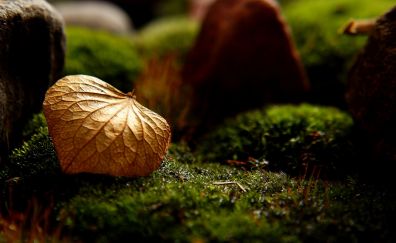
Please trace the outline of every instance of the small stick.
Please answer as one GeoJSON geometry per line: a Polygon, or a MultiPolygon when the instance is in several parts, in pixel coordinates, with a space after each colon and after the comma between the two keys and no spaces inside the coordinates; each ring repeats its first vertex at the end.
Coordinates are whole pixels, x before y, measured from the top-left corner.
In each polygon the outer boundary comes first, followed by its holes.
{"type": "Polygon", "coordinates": [[[213,182],[214,185],[228,185],[233,184],[238,186],[243,192],[247,192],[247,190],[239,183],[235,181],[226,181],[224,182],[213,182]]]}
{"type": "Polygon", "coordinates": [[[343,30],[343,34],[352,35],[368,35],[371,33],[375,26],[375,23],[376,21],[372,19],[368,20],[367,19],[363,20],[351,20],[343,30]]]}
{"type": "Polygon", "coordinates": [[[23,177],[15,177],[11,178],[5,181],[8,182],[18,182],[23,179],[21,178],[23,177]]]}

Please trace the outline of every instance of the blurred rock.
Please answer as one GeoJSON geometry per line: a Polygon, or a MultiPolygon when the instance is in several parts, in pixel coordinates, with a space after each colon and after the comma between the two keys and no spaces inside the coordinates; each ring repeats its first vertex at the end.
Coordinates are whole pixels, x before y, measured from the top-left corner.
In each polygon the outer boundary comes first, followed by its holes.
{"type": "Polygon", "coordinates": [[[15,144],[19,142],[21,131],[26,121],[33,113],[41,110],[44,95],[48,87],[59,77],[63,67],[65,50],[64,41],[63,22],[61,17],[45,0],[2,0],[0,3],[0,159],[6,155],[8,150],[15,144]]]}
{"type": "Polygon", "coordinates": [[[67,26],[77,26],[86,27],[99,30],[103,30],[114,33],[120,34],[124,34],[131,33],[133,29],[132,27],[132,23],[127,13],[125,12],[119,7],[111,3],[103,1],[85,1],[81,2],[76,1],[72,1],[68,2],[62,2],[54,4],[55,8],[60,12],[63,17],[67,26]]]}
{"type": "Polygon", "coordinates": [[[364,50],[360,55],[350,72],[347,92],[346,97],[349,107],[358,126],[361,130],[364,138],[374,153],[376,160],[396,160],[396,74],[396,8],[395,8],[377,20],[375,26],[370,35],[364,50]]]}
{"type": "MultiPolygon", "coordinates": [[[[139,28],[143,26],[154,18],[155,18],[155,10],[158,2],[163,0],[106,0],[116,5],[121,8],[128,13],[129,17],[132,18],[133,23],[134,27],[139,28]]],[[[49,0],[47,1],[53,3],[68,2],[82,2],[93,1],[91,0],[49,0]]]]}
{"type": "Polygon", "coordinates": [[[273,0],[218,0],[211,7],[203,22],[201,31],[194,46],[188,56],[183,71],[183,82],[192,89],[192,112],[198,121],[203,118],[201,126],[213,125],[224,118],[246,110],[261,107],[269,103],[288,102],[298,102],[303,98],[309,87],[299,56],[292,42],[290,33],[286,23],[281,14],[278,6],[273,0]]]}
{"type": "Polygon", "coordinates": [[[139,28],[143,26],[147,23],[149,22],[156,17],[155,14],[155,9],[157,2],[162,1],[160,0],[108,0],[116,4],[126,11],[132,19],[133,23],[136,28],[139,28]]]}

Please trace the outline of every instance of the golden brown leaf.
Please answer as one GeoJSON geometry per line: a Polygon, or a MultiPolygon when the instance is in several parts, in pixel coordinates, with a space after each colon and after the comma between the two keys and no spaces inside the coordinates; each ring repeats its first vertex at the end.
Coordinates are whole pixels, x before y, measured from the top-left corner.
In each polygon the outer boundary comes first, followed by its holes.
{"type": "Polygon", "coordinates": [[[168,148],[170,141],[170,129],[165,119],[138,103],[132,93],[125,94],[105,82],[93,77],[82,75],[75,75],[62,78],[47,91],[43,106],[49,129],[62,169],[66,173],[79,173],[84,172],[115,175],[116,176],[145,176],[158,168],[168,148]]]}

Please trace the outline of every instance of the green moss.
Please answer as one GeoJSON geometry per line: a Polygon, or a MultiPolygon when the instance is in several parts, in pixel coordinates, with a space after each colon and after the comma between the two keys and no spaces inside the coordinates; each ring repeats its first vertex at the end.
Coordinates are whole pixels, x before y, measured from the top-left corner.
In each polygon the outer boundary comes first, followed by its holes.
{"type": "Polygon", "coordinates": [[[9,177],[17,177],[26,178],[31,177],[42,176],[55,175],[60,173],[60,168],[59,163],[56,157],[55,151],[52,143],[48,135],[48,127],[42,127],[37,129],[37,133],[32,136],[31,139],[26,142],[19,148],[13,150],[10,156],[10,160],[7,164],[8,169],[9,177]]]}
{"type": "Polygon", "coordinates": [[[261,186],[258,182],[264,180],[263,175],[271,181],[266,184],[268,193],[280,191],[289,183],[288,178],[284,175],[279,175],[263,172],[244,172],[238,169],[215,164],[207,165],[179,163],[169,158],[161,168],[148,178],[143,178],[125,183],[123,187],[116,185],[104,190],[96,188],[92,194],[92,188],[82,188],[78,196],[74,197],[65,209],[72,222],[69,226],[75,234],[82,235],[83,239],[93,239],[100,242],[113,242],[133,238],[137,240],[142,240],[189,241],[201,239],[211,241],[248,241],[264,239],[271,241],[283,239],[293,239],[292,235],[283,228],[275,226],[269,227],[268,223],[255,217],[253,213],[264,199],[257,194],[261,186]],[[237,181],[250,190],[246,194],[235,185],[213,185],[217,181],[237,181]],[[98,232],[107,232],[102,235],[98,232]]]}
{"type": "Polygon", "coordinates": [[[0,170],[0,184],[7,180],[9,177],[9,168],[6,166],[2,166],[2,168],[0,170]]]}
{"type": "Polygon", "coordinates": [[[34,115],[24,128],[22,132],[24,142],[20,147],[15,149],[11,152],[9,160],[0,169],[0,181],[16,178],[24,178],[45,175],[55,174],[60,171],[53,146],[48,134],[48,130],[45,118],[42,112],[34,115]]]}
{"type": "Polygon", "coordinates": [[[170,149],[169,147],[168,155],[178,161],[180,161],[184,163],[192,163],[197,162],[189,146],[186,144],[182,142],[181,143],[175,144],[171,144],[170,149]]]}
{"type": "Polygon", "coordinates": [[[366,40],[366,37],[356,37],[346,36],[339,33],[341,28],[351,19],[368,18],[374,18],[378,17],[390,9],[394,4],[394,0],[379,0],[374,2],[371,0],[291,0],[286,2],[283,7],[283,12],[291,27],[296,44],[306,68],[318,100],[329,103],[332,102],[343,102],[343,91],[346,80],[347,71],[353,62],[356,55],[362,48],[366,40]]]}
{"type": "Polygon", "coordinates": [[[48,195],[48,188],[53,188],[59,186],[57,182],[53,181],[53,177],[58,178],[61,174],[60,168],[53,145],[48,135],[48,131],[47,127],[37,128],[37,132],[19,148],[13,150],[7,162],[0,169],[0,215],[4,210],[8,211],[9,209],[27,211],[26,207],[36,207],[40,208],[43,206],[37,205],[29,205],[35,200],[42,197],[44,195],[48,195]]]}
{"type": "Polygon", "coordinates": [[[26,124],[23,130],[22,134],[24,139],[27,140],[31,138],[34,134],[39,133],[42,128],[47,126],[46,120],[43,113],[39,113],[34,115],[33,115],[32,119],[26,124]]]}
{"type": "Polygon", "coordinates": [[[70,75],[79,74],[83,74],[95,76],[111,84],[125,92],[131,90],[134,82],[142,68],[142,63],[138,55],[135,47],[129,39],[113,35],[103,32],[73,27],[66,28],[67,44],[67,50],[65,68],[65,74],[70,75]]]}
{"type": "Polygon", "coordinates": [[[305,104],[298,106],[287,105],[279,106],[272,106],[264,110],[259,110],[245,113],[229,120],[217,130],[205,137],[203,142],[199,145],[197,150],[203,160],[218,161],[236,160],[254,163],[258,166],[266,166],[265,162],[269,163],[268,167],[277,170],[281,169],[294,174],[299,173],[308,166],[312,168],[316,166],[332,171],[339,167],[345,167],[353,153],[350,137],[353,122],[349,115],[334,108],[315,106],[305,104]]]}
{"type": "Polygon", "coordinates": [[[143,55],[147,57],[161,57],[171,55],[175,55],[178,57],[183,58],[192,46],[198,31],[198,23],[195,22],[184,17],[169,17],[156,20],[145,27],[140,31],[137,37],[136,42],[143,55]]]}
{"type": "Polygon", "coordinates": [[[163,16],[169,16],[182,15],[187,13],[188,9],[188,0],[163,0],[158,3],[156,7],[156,11],[158,15],[163,16]]]}
{"type": "Polygon", "coordinates": [[[251,171],[244,171],[231,167],[218,164],[190,164],[168,158],[159,170],[148,177],[136,179],[118,179],[109,184],[91,184],[80,187],[80,191],[63,207],[61,215],[67,223],[66,229],[79,239],[100,242],[119,242],[132,238],[140,240],[177,241],[184,242],[198,240],[220,242],[322,242],[324,238],[333,242],[344,241],[353,241],[391,239],[392,227],[387,223],[396,213],[394,194],[383,188],[368,186],[353,180],[331,183],[315,180],[294,180],[282,173],[273,173],[259,170],[251,171]],[[218,185],[213,183],[232,181],[240,183],[247,191],[243,191],[236,184],[218,185]],[[371,203],[375,199],[375,210],[371,203]]]}
{"type": "MultiPolygon", "coordinates": [[[[172,150],[160,168],[148,177],[136,178],[124,178],[85,174],[69,176],[58,173],[54,176],[43,174],[30,180],[23,180],[13,185],[14,193],[28,194],[32,190],[35,199],[39,195],[51,195],[52,201],[50,219],[53,228],[61,230],[61,235],[74,241],[91,242],[124,242],[132,238],[136,241],[157,241],[254,242],[323,242],[323,239],[333,242],[390,241],[395,237],[391,223],[396,214],[395,193],[385,188],[366,184],[351,178],[338,182],[330,182],[313,179],[301,180],[290,178],[286,174],[259,170],[246,171],[216,163],[207,163],[191,162],[189,156],[183,161],[182,150],[191,155],[186,147],[173,145],[172,150]],[[216,184],[216,182],[238,182],[246,191],[242,190],[237,184],[216,184]],[[15,190],[17,185],[25,187],[23,191],[15,190]],[[33,183],[38,179],[41,183],[33,183]]],[[[51,157],[54,162],[56,158],[51,157]]]]}

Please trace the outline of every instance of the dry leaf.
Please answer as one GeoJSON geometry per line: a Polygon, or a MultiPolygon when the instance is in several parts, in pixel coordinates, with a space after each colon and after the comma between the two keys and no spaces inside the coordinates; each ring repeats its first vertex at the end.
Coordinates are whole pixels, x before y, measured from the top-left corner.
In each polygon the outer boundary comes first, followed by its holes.
{"type": "Polygon", "coordinates": [[[105,82],[93,77],[81,75],[63,77],[47,91],[43,106],[49,129],[62,169],[66,173],[79,173],[84,172],[104,174],[119,176],[145,176],[158,168],[168,148],[170,141],[170,128],[165,119],[138,103],[132,93],[125,94],[105,82]]]}

